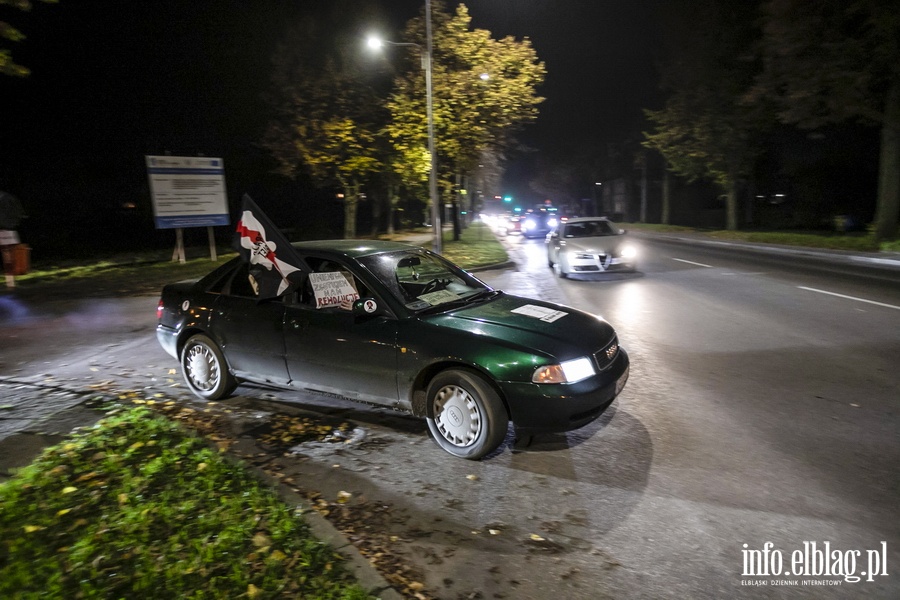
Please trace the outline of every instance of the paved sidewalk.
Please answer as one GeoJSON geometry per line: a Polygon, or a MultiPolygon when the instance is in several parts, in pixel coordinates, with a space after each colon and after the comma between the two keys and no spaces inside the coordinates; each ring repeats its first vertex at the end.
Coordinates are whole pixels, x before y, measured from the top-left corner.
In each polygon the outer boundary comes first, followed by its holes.
{"type": "Polygon", "coordinates": [[[70,389],[32,379],[16,379],[0,377],[0,455],[0,482],[7,480],[15,469],[28,465],[48,446],[56,444],[78,427],[92,426],[104,414],[95,408],[90,401],[95,395],[89,391],[70,389]]]}

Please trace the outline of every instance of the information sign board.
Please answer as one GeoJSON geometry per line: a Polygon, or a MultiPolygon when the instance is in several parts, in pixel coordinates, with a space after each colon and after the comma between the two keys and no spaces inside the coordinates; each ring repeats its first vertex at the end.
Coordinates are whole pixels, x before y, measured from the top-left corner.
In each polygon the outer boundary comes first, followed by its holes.
{"type": "Polygon", "coordinates": [[[225,187],[223,162],[221,158],[201,157],[145,156],[151,189],[156,229],[230,225],[225,187]]]}

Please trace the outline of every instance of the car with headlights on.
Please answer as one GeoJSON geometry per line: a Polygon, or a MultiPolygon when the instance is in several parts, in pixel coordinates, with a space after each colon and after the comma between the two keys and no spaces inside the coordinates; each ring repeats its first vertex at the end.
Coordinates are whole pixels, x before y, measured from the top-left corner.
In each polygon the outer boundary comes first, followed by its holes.
{"type": "Polygon", "coordinates": [[[522,230],[523,218],[520,214],[502,216],[497,225],[496,231],[502,236],[521,234],[522,230]]]}
{"type": "Polygon", "coordinates": [[[559,276],[564,278],[571,274],[585,274],[615,271],[635,271],[637,267],[637,247],[626,237],[626,231],[618,228],[614,223],[603,217],[580,217],[561,222],[558,228],[545,237],[548,266],[554,269],[559,276]]]}
{"type": "Polygon", "coordinates": [[[521,226],[522,235],[527,238],[542,238],[557,227],[560,221],[559,216],[556,211],[541,210],[528,213],[524,215],[521,226]]]}
{"type": "Polygon", "coordinates": [[[341,240],[293,243],[308,272],[302,281],[277,298],[259,300],[248,281],[248,264],[237,257],[198,280],[165,285],[158,306],[157,339],[165,350],[179,362],[187,387],[201,399],[225,399],[243,382],[293,389],[328,398],[346,399],[403,410],[426,420],[431,436],[442,449],[459,458],[480,459],[500,447],[511,424],[522,433],[569,431],[584,426],[602,414],[621,391],[629,374],[629,359],[612,326],[599,316],[540,300],[524,298],[491,288],[469,273],[429,250],[395,242],[341,240]]]}

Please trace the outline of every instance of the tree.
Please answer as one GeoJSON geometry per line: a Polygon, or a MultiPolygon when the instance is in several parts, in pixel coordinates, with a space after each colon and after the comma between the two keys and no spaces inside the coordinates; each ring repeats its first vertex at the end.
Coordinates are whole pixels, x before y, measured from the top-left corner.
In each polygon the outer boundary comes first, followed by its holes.
{"type": "Polygon", "coordinates": [[[678,13],[675,44],[678,49],[668,66],[665,84],[672,92],[663,109],[645,111],[653,129],[645,134],[644,146],[661,152],[672,171],[690,180],[707,179],[717,184],[726,197],[727,229],[738,229],[738,192],[740,183],[751,175],[755,160],[761,152],[760,135],[766,128],[768,117],[761,107],[744,103],[743,98],[756,73],[754,63],[744,54],[744,49],[750,47],[754,32],[752,28],[754,7],[745,3],[727,6],[712,0],[703,0],[678,13]]]}
{"type": "Polygon", "coordinates": [[[274,69],[269,102],[275,114],[267,129],[261,145],[268,149],[278,164],[278,172],[294,178],[302,168],[323,185],[337,185],[343,194],[344,212],[344,238],[355,238],[357,210],[365,179],[381,166],[376,150],[376,139],[382,106],[362,70],[349,55],[328,54],[325,43],[320,43],[315,21],[307,21],[294,29],[279,46],[273,59],[274,69]]]}
{"type": "MultiPolygon", "coordinates": [[[[510,36],[496,41],[487,30],[471,29],[471,19],[465,6],[460,4],[452,16],[436,3],[433,13],[433,51],[432,62],[435,138],[440,187],[453,203],[457,200],[451,196],[457,176],[469,174],[476,169],[482,152],[489,148],[501,152],[513,142],[517,130],[537,117],[537,106],[543,99],[536,94],[536,87],[542,82],[546,71],[527,38],[519,42],[510,36]]],[[[388,104],[391,114],[387,132],[400,154],[415,164],[427,145],[425,81],[416,61],[410,59],[407,69],[397,77],[395,89],[388,104]]],[[[424,48],[424,26],[421,18],[410,20],[404,38],[424,48]]],[[[431,165],[426,162],[424,174],[426,178],[431,165]]],[[[405,181],[416,184],[414,176],[405,181]]]]}
{"type": "MultiPolygon", "coordinates": [[[[4,47],[0,49],[0,73],[9,76],[13,76],[24,77],[30,75],[30,69],[24,66],[15,63],[12,57],[12,51],[4,47]]],[[[0,21],[0,38],[4,39],[11,42],[22,42],[26,37],[21,31],[4,21],[0,21]]],[[[32,7],[32,3],[28,0],[0,0],[0,5],[7,5],[22,11],[29,11],[32,7]]],[[[46,3],[55,3],[59,0],[40,0],[46,3]]]]}
{"type": "Polygon", "coordinates": [[[900,213],[900,43],[900,13],[894,0],[821,0],[814,2],[802,0],[770,0],[764,4],[763,36],[759,46],[764,68],[749,96],[750,100],[773,99],[778,102],[778,116],[781,121],[805,128],[816,128],[829,124],[854,121],[881,127],[881,140],[875,233],[878,240],[897,238],[900,213]]]}

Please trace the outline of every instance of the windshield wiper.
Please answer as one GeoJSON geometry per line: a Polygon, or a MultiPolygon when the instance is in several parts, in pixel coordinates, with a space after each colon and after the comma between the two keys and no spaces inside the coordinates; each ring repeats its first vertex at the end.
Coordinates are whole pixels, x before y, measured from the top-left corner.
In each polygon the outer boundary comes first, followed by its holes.
{"type": "Polygon", "coordinates": [[[466,303],[470,303],[476,301],[481,301],[494,298],[502,294],[503,294],[502,290],[483,290],[473,295],[463,299],[466,303]]]}
{"type": "Polygon", "coordinates": [[[449,309],[467,305],[474,302],[479,302],[494,298],[503,293],[501,290],[484,290],[467,297],[449,301],[427,307],[419,311],[418,314],[429,314],[433,312],[443,312],[449,309]]]}

